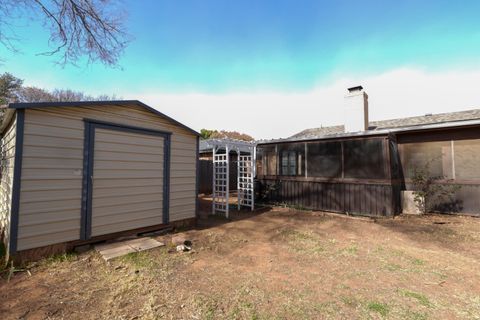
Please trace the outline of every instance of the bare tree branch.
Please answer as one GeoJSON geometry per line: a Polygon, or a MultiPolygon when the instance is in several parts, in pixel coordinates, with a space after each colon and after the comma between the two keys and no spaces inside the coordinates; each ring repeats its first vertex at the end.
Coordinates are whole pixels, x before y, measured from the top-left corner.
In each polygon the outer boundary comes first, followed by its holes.
{"type": "Polygon", "coordinates": [[[129,36],[124,30],[124,16],[110,0],[0,0],[0,43],[10,50],[14,50],[12,43],[13,33],[8,34],[4,32],[5,28],[13,18],[14,14],[21,12],[22,15],[40,13],[45,27],[50,31],[49,45],[54,46],[52,50],[39,53],[39,55],[55,56],[60,55],[59,62],[62,66],[68,63],[76,64],[83,56],[87,58],[88,63],[99,61],[110,66],[118,65],[118,60],[130,40],[129,36]],[[20,5],[24,9],[19,11],[20,5]]]}
{"type": "Polygon", "coordinates": [[[9,50],[15,53],[20,52],[15,44],[19,40],[14,30],[14,25],[9,21],[15,21],[18,17],[17,10],[22,7],[24,1],[19,1],[16,3],[13,1],[9,1],[0,1],[0,43],[9,50]]]}

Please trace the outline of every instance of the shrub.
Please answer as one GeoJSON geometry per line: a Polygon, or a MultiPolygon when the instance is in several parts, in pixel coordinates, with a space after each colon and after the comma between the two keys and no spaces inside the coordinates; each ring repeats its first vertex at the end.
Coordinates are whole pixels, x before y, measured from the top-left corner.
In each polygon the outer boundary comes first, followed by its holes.
{"type": "MultiPolygon", "coordinates": [[[[414,201],[418,211],[424,214],[431,211],[442,203],[443,208],[451,212],[459,211],[461,208],[460,204],[455,198],[455,194],[462,186],[451,184],[443,184],[439,183],[439,180],[446,180],[446,177],[442,176],[433,176],[430,172],[430,163],[436,159],[432,159],[426,163],[423,167],[415,167],[413,174],[412,181],[414,188],[414,201]]],[[[453,180],[447,180],[448,182],[453,180]]]]}

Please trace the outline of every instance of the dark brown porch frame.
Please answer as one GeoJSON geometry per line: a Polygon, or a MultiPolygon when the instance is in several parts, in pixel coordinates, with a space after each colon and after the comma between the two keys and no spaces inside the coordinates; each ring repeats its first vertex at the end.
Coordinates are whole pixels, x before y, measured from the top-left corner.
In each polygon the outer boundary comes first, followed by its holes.
{"type": "Polygon", "coordinates": [[[390,141],[395,140],[395,136],[387,134],[373,134],[368,136],[336,137],[324,139],[313,139],[298,141],[271,142],[257,145],[259,149],[263,146],[275,146],[276,168],[277,175],[258,175],[257,179],[263,187],[274,184],[280,187],[269,200],[273,202],[281,202],[310,209],[321,210],[372,216],[391,216],[398,213],[400,206],[399,192],[401,181],[393,176],[390,141]],[[308,168],[306,164],[304,176],[287,176],[279,175],[279,162],[278,145],[303,145],[308,146],[308,144],[329,141],[341,142],[342,152],[341,176],[336,178],[312,177],[308,174],[308,168]],[[371,179],[345,178],[344,141],[361,140],[372,140],[381,138],[383,149],[385,179],[371,179]]]}

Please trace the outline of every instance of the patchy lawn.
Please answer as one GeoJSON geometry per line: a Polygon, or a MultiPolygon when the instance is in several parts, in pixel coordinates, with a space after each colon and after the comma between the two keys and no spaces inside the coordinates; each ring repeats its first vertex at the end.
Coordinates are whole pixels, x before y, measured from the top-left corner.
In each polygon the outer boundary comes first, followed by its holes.
{"type": "Polygon", "coordinates": [[[26,272],[17,272],[7,284],[5,279],[0,280],[0,318],[7,319],[314,319],[480,319],[480,218],[447,216],[401,217],[391,220],[367,221],[350,219],[317,213],[288,211],[279,209],[256,215],[244,214],[234,216],[232,223],[216,217],[202,222],[202,228],[185,232],[193,241],[195,253],[168,253],[168,246],[141,253],[131,254],[107,264],[93,251],[78,255],[66,255],[44,260],[26,272]]]}

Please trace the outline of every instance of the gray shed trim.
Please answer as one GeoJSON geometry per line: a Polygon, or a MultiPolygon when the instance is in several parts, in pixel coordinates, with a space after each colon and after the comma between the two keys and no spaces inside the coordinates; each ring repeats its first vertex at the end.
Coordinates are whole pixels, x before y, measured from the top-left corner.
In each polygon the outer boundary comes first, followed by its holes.
{"type": "Polygon", "coordinates": [[[24,110],[19,110],[16,112],[17,122],[16,126],[14,170],[12,193],[10,232],[10,238],[9,253],[12,254],[16,252],[17,246],[18,235],[19,213],[20,197],[21,181],[22,167],[23,151],[24,129],[24,124],[25,114],[24,110]]]}
{"type": "Polygon", "coordinates": [[[84,119],[85,123],[84,163],[82,191],[81,236],[81,240],[88,240],[91,235],[92,207],[92,183],[91,179],[93,172],[95,129],[97,128],[149,135],[160,136],[164,138],[164,160],[163,201],[163,224],[169,224],[169,209],[170,187],[170,140],[171,134],[170,132],[155,130],[132,126],[89,119],[84,119]]]}
{"type": "Polygon", "coordinates": [[[113,100],[109,101],[90,101],[68,102],[47,102],[25,103],[13,103],[9,104],[8,108],[17,109],[39,108],[50,107],[75,107],[98,106],[127,106],[136,105],[142,107],[151,112],[165,118],[170,121],[179,126],[198,136],[201,136],[198,132],[190,128],[174,119],[155,109],[149,106],[138,100],[113,100]]]}
{"type": "Polygon", "coordinates": [[[165,133],[161,134],[159,130],[157,135],[163,135],[164,137],[164,177],[163,186],[164,190],[163,197],[164,204],[163,215],[163,223],[168,224],[170,220],[169,214],[170,204],[170,153],[171,141],[170,139],[171,133],[165,133]]]}
{"type": "Polygon", "coordinates": [[[198,199],[200,180],[199,178],[200,174],[200,162],[199,155],[200,141],[200,137],[197,137],[196,142],[196,156],[197,154],[196,163],[196,178],[195,195],[196,199],[195,206],[195,215],[198,219],[199,213],[199,199],[198,199]]]}

